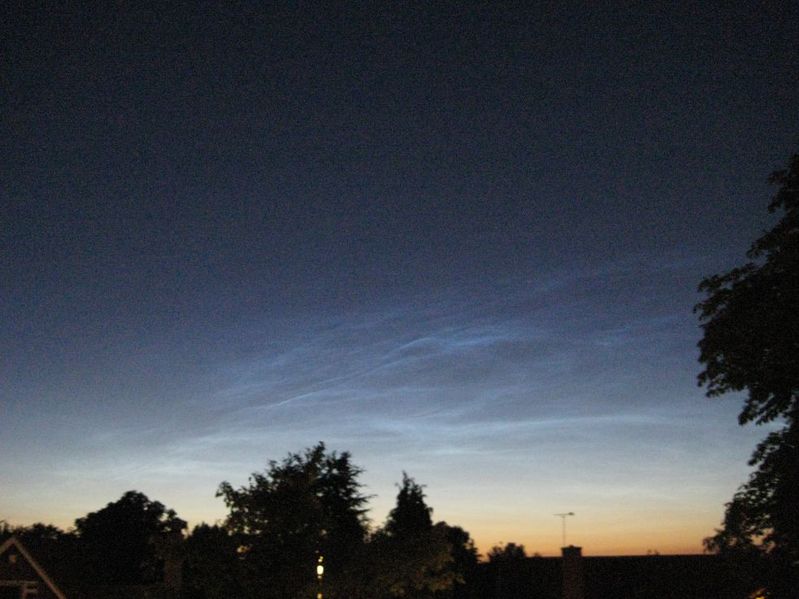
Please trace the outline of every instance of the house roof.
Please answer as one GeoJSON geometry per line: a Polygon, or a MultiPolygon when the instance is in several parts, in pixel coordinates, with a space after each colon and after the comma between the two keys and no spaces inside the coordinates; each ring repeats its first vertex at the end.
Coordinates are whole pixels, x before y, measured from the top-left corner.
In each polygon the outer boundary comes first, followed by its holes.
{"type": "Polygon", "coordinates": [[[12,536],[0,545],[0,559],[11,547],[15,548],[18,552],[22,556],[55,596],[59,599],[66,599],[66,597],[44,570],[29,553],[20,540],[12,536]]]}

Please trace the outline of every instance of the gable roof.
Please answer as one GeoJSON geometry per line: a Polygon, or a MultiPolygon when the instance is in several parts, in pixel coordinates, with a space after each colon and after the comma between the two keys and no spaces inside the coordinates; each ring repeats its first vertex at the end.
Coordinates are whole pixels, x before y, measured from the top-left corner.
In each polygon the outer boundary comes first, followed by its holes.
{"type": "Polygon", "coordinates": [[[66,599],[66,597],[50,578],[44,570],[29,553],[20,540],[13,536],[0,545],[0,559],[6,551],[13,546],[24,558],[50,590],[58,599],[66,599]]]}

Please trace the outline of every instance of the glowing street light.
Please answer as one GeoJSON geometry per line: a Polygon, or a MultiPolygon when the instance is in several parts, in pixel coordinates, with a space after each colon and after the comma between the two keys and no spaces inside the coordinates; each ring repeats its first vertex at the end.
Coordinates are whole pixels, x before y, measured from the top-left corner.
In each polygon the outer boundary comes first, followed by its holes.
{"type": "Polygon", "coordinates": [[[569,512],[567,513],[559,513],[554,515],[562,519],[562,547],[566,547],[566,517],[570,516],[574,516],[576,514],[573,512],[569,512]]]}
{"type": "Polygon", "coordinates": [[[317,560],[316,571],[318,586],[317,599],[323,599],[322,587],[322,583],[324,572],[324,557],[321,555],[319,555],[317,560]]]}

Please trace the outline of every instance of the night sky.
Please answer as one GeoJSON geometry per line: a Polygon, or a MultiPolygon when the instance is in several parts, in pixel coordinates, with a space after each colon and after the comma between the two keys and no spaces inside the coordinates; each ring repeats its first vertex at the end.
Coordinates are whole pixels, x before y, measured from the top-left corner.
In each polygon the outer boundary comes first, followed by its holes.
{"type": "Polygon", "coordinates": [[[511,540],[551,556],[561,544],[559,512],[574,511],[567,538],[589,554],[698,552],[748,468],[745,462],[764,430],[736,426],[742,397],[709,400],[696,385],[699,327],[692,311],[701,277],[738,265],[751,241],[776,220],[766,212],[769,172],[784,166],[799,140],[799,5],[793,2],[686,3],[663,10],[659,3],[549,4],[533,9],[482,3],[309,4],[271,12],[246,3],[176,3],[151,9],[122,3],[19,2],[2,7],[0,82],[0,518],[19,525],[42,520],[64,526],[134,488],[166,504],[192,523],[224,518],[224,504],[213,495],[221,480],[243,485],[249,473],[318,441],[354,453],[378,525],[391,507],[403,469],[424,485],[435,517],[470,530],[481,550],[511,540]]]}

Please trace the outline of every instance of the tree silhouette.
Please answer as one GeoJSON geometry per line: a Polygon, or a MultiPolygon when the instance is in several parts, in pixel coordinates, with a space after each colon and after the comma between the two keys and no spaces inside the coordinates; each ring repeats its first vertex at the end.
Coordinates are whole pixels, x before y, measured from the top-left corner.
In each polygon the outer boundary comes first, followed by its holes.
{"type": "Polygon", "coordinates": [[[243,593],[238,550],[240,546],[238,538],[223,527],[201,524],[195,527],[186,541],[186,559],[184,567],[185,585],[183,596],[187,599],[226,599],[230,597],[240,597],[243,593]]]}
{"type": "Polygon", "coordinates": [[[524,545],[511,542],[503,545],[496,545],[491,548],[487,555],[489,562],[509,562],[523,560],[527,558],[526,551],[524,545]]]}
{"type": "Polygon", "coordinates": [[[699,375],[699,383],[706,386],[708,396],[718,396],[730,392],[745,391],[747,396],[739,418],[739,424],[781,422],[783,429],[771,433],[759,444],[749,463],[757,468],[727,506],[722,528],[705,541],[707,549],[752,559],[765,558],[769,591],[773,597],[794,597],[799,584],[799,417],[799,157],[799,153],[792,157],[787,169],[773,173],[769,181],[780,186],[769,206],[769,212],[783,211],[782,217],[776,225],[754,242],[747,254],[749,262],[726,273],[709,277],[701,281],[700,288],[708,297],[694,308],[699,313],[704,335],[699,343],[700,359],[705,368],[699,375]]]}
{"type": "Polygon", "coordinates": [[[152,583],[158,578],[159,561],[154,540],[159,536],[168,533],[181,533],[186,527],[186,522],[177,517],[174,511],[136,491],[128,491],[118,500],[97,511],[75,521],[76,532],[93,584],[127,585],[152,583]]]}
{"type": "Polygon", "coordinates": [[[452,589],[456,581],[461,580],[458,574],[452,567],[453,559],[445,528],[433,526],[431,515],[433,510],[426,503],[422,485],[416,483],[414,479],[403,473],[403,480],[399,488],[395,506],[391,511],[384,526],[373,535],[369,544],[369,560],[372,570],[370,577],[370,597],[405,597],[409,599],[426,599],[436,597],[438,593],[452,589]]]}
{"type": "Polygon", "coordinates": [[[435,528],[439,530],[449,545],[452,560],[448,567],[454,578],[452,589],[439,591],[435,597],[458,599],[467,599],[476,596],[475,584],[478,566],[478,553],[470,534],[459,526],[452,526],[443,521],[435,524],[435,528]]]}
{"type": "Polygon", "coordinates": [[[385,532],[394,537],[404,538],[428,533],[432,529],[433,525],[431,516],[432,510],[426,503],[422,485],[418,484],[403,471],[403,480],[396,501],[396,505],[391,511],[385,526],[385,532]]]}
{"type": "Polygon", "coordinates": [[[365,502],[368,498],[361,493],[357,478],[361,470],[351,463],[349,453],[327,453],[322,442],[300,454],[291,454],[281,462],[270,461],[266,473],[252,473],[248,486],[235,489],[227,482],[221,483],[217,495],[223,498],[230,511],[225,527],[240,540],[240,558],[243,565],[242,575],[246,592],[253,597],[291,597],[312,596],[316,581],[315,569],[319,555],[323,556],[325,569],[325,597],[346,596],[346,588],[356,566],[355,558],[361,553],[367,530],[365,502]]]}

